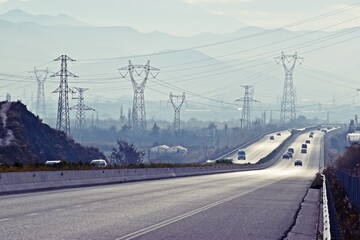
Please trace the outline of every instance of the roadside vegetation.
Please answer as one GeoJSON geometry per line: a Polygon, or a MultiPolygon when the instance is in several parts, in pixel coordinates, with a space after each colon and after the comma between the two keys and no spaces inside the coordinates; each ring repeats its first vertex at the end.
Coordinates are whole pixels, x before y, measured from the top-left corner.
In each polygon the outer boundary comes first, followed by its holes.
{"type": "MultiPolygon", "coordinates": [[[[94,165],[87,163],[81,163],[83,162],[75,163],[67,162],[63,161],[62,163],[54,165],[46,165],[43,163],[32,163],[22,164],[17,162],[13,165],[3,164],[0,165],[0,172],[21,172],[44,171],[55,171],[78,170],[88,170],[111,169],[119,169],[152,168],[168,168],[191,167],[196,167],[215,166],[215,164],[181,164],[159,163],[146,165],[144,164],[117,165],[109,165],[105,167],[98,167],[94,165]]],[[[221,164],[216,164],[216,166],[229,165],[229,163],[219,163],[221,164]]]]}
{"type": "Polygon", "coordinates": [[[341,183],[336,176],[336,170],[341,171],[355,177],[360,178],[360,145],[353,145],[348,148],[343,155],[342,155],[336,160],[334,165],[327,167],[324,171],[329,184],[334,201],[338,219],[340,223],[341,230],[343,239],[346,240],[356,239],[360,239],[360,220],[359,209],[355,206],[351,204],[348,198],[344,187],[341,183]]]}

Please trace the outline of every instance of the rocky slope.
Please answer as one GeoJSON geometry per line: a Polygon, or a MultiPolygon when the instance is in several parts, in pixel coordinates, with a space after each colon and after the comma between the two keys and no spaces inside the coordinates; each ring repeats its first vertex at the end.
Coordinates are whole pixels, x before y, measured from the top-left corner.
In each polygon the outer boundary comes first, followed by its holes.
{"type": "Polygon", "coordinates": [[[25,105],[20,102],[0,102],[0,162],[10,164],[17,162],[24,163],[44,162],[48,160],[62,159],[71,162],[89,162],[93,159],[101,158],[105,158],[103,154],[97,149],[89,147],[84,147],[77,143],[72,139],[68,137],[63,132],[56,130],[45,124],[39,118],[28,111],[25,105]]]}

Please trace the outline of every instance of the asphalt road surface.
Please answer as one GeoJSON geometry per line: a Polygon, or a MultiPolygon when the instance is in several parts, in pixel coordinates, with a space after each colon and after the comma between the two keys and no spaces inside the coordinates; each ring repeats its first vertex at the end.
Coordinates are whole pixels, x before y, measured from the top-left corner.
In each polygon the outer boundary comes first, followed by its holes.
{"type": "Polygon", "coordinates": [[[320,153],[323,133],[316,131],[314,136],[309,145],[307,154],[300,154],[301,145],[309,135],[304,134],[295,139],[292,145],[295,150],[294,159],[300,159],[304,162],[302,167],[295,167],[292,160],[282,159],[270,169],[201,176],[129,183],[123,184],[12,195],[0,196],[0,239],[125,239],[268,239],[280,239],[285,236],[294,222],[295,216],[301,202],[319,166],[320,153]]]}
{"type": "Polygon", "coordinates": [[[263,137],[258,141],[243,149],[246,153],[246,159],[244,160],[238,160],[237,156],[238,157],[237,153],[231,155],[228,157],[232,158],[234,163],[237,164],[247,164],[249,163],[254,164],[260,160],[262,158],[267,156],[275,149],[285,140],[291,135],[289,131],[285,130],[287,131],[279,131],[280,135],[278,135],[275,133],[268,134],[263,137]],[[272,141],[269,136],[273,136],[274,138],[272,141]]]}

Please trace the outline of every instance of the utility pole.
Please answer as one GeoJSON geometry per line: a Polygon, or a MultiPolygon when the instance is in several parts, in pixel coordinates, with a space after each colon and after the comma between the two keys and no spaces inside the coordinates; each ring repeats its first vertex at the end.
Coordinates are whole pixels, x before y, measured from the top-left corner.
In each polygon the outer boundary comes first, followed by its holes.
{"type": "Polygon", "coordinates": [[[131,126],[131,114],[132,116],[131,112],[131,108],[129,108],[128,111],[128,126],[131,126]]]}
{"type": "Polygon", "coordinates": [[[34,73],[37,80],[38,86],[37,92],[36,107],[36,113],[44,118],[45,116],[46,118],[45,96],[44,85],[48,75],[48,68],[47,68],[43,70],[38,70],[35,66],[34,71],[34,73]]]}
{"type": "Polygon", "coordinates": [[[357,130],[359,126],[358,120],[359,118],[357,114],[356,113],[354,117],[355,121],[355,129],[357,130]]]}
{"type": "Polygon", "coordinates": [[[295,97],[295,92],[293,82],[293,74],[294,68],[297,63],[301,64],[303,62],[304,58],[298,56],[296,51],[294,55],[287,55],[282,52],[280,57],[275,58],[276,63],[278,64],[282,63],[285,73],[285,78],[283,91],[283,95],[281,105],[281,110],[280,123],[283,124],[287,122],[292,122],[296,120],[295,97]]]}
{"type": "Polygon", "coordinates": [[[78,94],[78,97],[72,99],[78,99],[78,104],[70,108],[70,110],[76,110],[76,120],[75,125],[77,129],[82,130],[85,128],[86,124],[85,115],[85,111],[89,111],[90,110],[94,111],[96,110],[92,108],[85,105],[84,102],[84,92],[89,89],[87,88],[79,88],[75,87],[74,89],[76,89],[78,94]]]}
{"type": "Polygon", "coordinates": [[[60,83],[59,87],[52,93],[59,93],[58,104],[57,120],[56,125],[56,129],[63,131],[68,135],[70,134],[70,130],[69,107],[69,100],[68,96],[69,92],[73,92],[72,91],[68,86],[68,77],[79,77],[72,73],[67,70],[67,61],[76,61],[65,55],[61,55],[61,56],[54,60],[55,61],[61,61],[61,70],[54,74],[50,76],[53,77],[60,76],[60,83]]]}
{"type": "Polygon", "coordinates": [[[243,86],[242,86],[245,90],[244,98],[238,99],[234,101],[242,101],[243,103],[242,113],[241,124],[241,128],[244,128],[242,127],[249,129],[251,125],[251,120],[250,122],[251,116],[250,117],[251,109],[251,102],[258,102],[258,101],[253,99],[251,96],[253,93],[250,92],[253,87],[254,86],[245,85],[243,86]]]}
{"type": "Polygon", "coordinates": [[[12,94],[8,93],[6,95],[6,100],[7,102],[11,102],[11,95],[12,94]]]}
{"type": "Polygon", "coordinates": [[[184,93],[181,95],[173,95],[170,91],[170,95],[169,97],[174,109],[174,121],[173,125],[174,131],[179,131],[180,129],[180,111],[183,104],[186,100],[185,99],[185,93],[184,93]],[[173,101],[176,100],[176,102],[173,101]]]}
{"type": "Polygon", "coordinates": [[[133,130],[138,132],[142,132],[146,131],[147,127],[146,122],[146,118],[145,103],[144,94],[146,83],[150,75],[155,79],[158,74],[159,69],[150,66],[150,61],[148,61],[146,65],[133,65],[131,61],[129,61],[129,66],[118,69],[121,76],[124,78],[126,78],[128,74],[132,83],[134,92],[132,114],[132,123],[133,130]]]}

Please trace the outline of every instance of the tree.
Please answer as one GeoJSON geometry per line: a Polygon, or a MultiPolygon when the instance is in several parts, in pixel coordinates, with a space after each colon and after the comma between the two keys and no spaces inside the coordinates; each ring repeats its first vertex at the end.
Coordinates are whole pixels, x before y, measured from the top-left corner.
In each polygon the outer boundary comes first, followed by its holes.
{"type": "Polygon", "coordinates": [[[145,153],[144,151],[137,150],[134,144],[129,144],[128,142],[121,140],[118,139],[117,142],[118,145],[117,148],[113,147],[110,157],[111,162],[117,165],[128,165],[132,164],[133,165],[137,165],[141,163],[145,153]]]}

